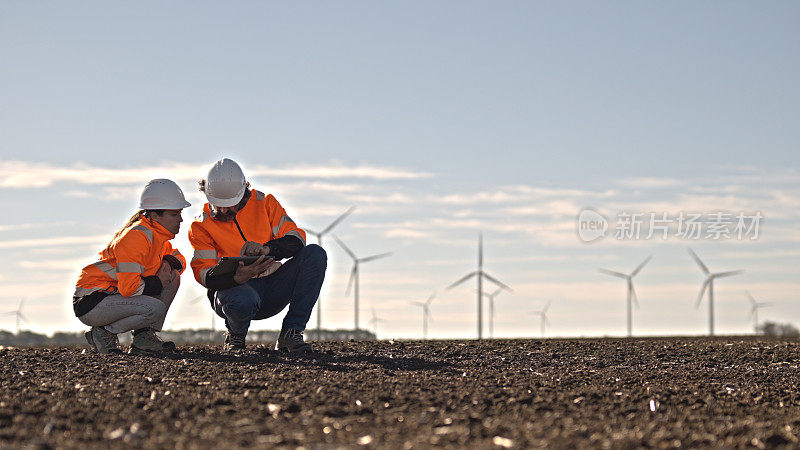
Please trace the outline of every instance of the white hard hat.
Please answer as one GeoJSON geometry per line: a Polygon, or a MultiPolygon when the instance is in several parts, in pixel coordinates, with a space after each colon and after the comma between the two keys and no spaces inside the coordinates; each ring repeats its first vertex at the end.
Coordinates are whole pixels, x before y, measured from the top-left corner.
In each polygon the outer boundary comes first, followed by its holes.
{"type": "Polygon", "coordinates": [[[219,207],[231,207],[237,205],[243,198],[246,186],[246,181],[243,173],[239,165],[235,161],[225,158],[216,162],[209,171],[206,179],[205,190],[205,194],[210,204],[219,207]]]}
{"type": "Polygon", "coordinates": [[[145,210],[172,210],[183,209],[192,205],[185,200],[183,192],[177,184],[171,180],[167,179],[155,179],[148,182],[141,194],[139,208],[145,210]]]}

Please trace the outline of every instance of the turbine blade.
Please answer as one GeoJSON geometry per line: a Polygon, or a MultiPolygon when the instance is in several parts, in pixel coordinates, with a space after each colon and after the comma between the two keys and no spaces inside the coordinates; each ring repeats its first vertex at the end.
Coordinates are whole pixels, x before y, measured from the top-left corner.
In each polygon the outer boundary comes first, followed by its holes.
{"type": "Polygon", "coordinates": [[[652,255],[650,255],[632,272],[630,276],[633,277],[652,259],[652,255]]]}
{"type": "Polygon", "coordinates": [[[599,271],[599,272],[618,277],[622,278],[626,278],[628,277],[626,274],[601,268],[597,270],[599,271]]]}
{"type": "Polygon", "coordinates": [[[349,295],[351,288],[355,278],[355,276],[357,269],[357,264],[356,262],[351,270],[351,274],[348,282],[345,294],[349,295]]]}
{"type": "Polygon", "coordinates": [[[337,242],[353,260],[357,260],[357,258],[353,252],[335,235],[331,235],[337,242]]]}
{"type": "Polygon", "coordinates": [[[320,235],[324,235],[349,215],[357,207],[352,205],[349,209],[342,214],[329,225],[324,230],[320,232],[320,235]]]}
{"type": "Polygon", "coordinates": [[[640,308],[640,306],[638,300],[638,295],[637,295],[634,287],[632,282],[630,282],[630,285],[632,297],[634,305],[638,308],[640,308]]]}
{"type": "Polygon", "coordinates": [[[20,300],[19,306],[18,307],[18,311],[21,311],[24,303],[26,299],[26,297],[22,297],[20,300]]]}
{"type": "Polygon", "coordinates": [[[410,304],[423,307],[423,309],[426,305],[424,303],[415,301],[411,301],[410,304]]]}
{"type": "Polygon", "coordinates": [[[19,311],[18,316],[22,322],[26,322],[27,323],[28,321],[25,315],[20,312],[19,311]]]}
{"type": "Polygon", "coordinates": [[[711,278],[707,278],[704,282],[703,284],[696,303],[696,308],[699,307],[705,292],[710,282],[711,278]]]}
{"type": "Polygon", "coordinates": [[[724,277],[736,275],[744,272],[744,270],[737,270],[733,271],[730,271],[713,274],[714,277],[724,277]]]}
{"type": "Polygon", "coordinates": [[[751,304],[755,306],[754,307],[758,304],[757,303],[756,301],[749,291],[745,291],[751,304]]]}
{"type": "Polygon", "coordinates": [[[368,257],[359,259],[359,262],[366,262],[386,257],[390,256],[394,253],[392,252],[387,252],[389,253],[385,253],[368,257]]]}
{"type": "Polygon", "coordinates": [[[702,262],[697,254],[690,248],[688,248],[688,250],[691,255],[706,275],[710,275],[710,272],[706,265],[702,262]]]}
{"type": "Polygon", "coordinates": [[[436,296],[436,292],[435,292],[431,294],[425,303],[426,305],[430,305],[433,300],[434,300],[436,296]]]}
{"type": "Polygon", "coordinates": [[[478,274],[477,270],[476,272],[472,272],[469,274],[463,277],[457,281],[453,283],[446,288],[446,290],[449,290],[453,288],[472,277],[478,274]]]}
{"type": "Polygon", "coordinates": [[[543,308],[542,313],[542,314],[546,314],[548,310],[551,305],[552,302],[551,301],[546,304],[547,305],[543,308]]]}
{"type": "Polygon", "coordinates": [[[485,272],[483,272],[483,276],[485,277],[499,286],[504,289],[510,292],[513,292],[513,289],[498,280],[485,272]]]}
{"type": "Polygon", "coordinates": [[[319,238],[320,236],[321,238],[321,233],[319,233],[307,228],[304,228],[304,232],[305,231],[309,234],[313,235],[319,238]]]}

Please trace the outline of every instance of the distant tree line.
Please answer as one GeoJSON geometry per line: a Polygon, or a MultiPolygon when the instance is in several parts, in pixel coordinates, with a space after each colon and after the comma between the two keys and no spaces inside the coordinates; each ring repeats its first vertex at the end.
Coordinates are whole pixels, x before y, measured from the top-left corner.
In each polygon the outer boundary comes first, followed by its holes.
{"type": "Polygon", "coordinates": [[[758,334],[769,336],[784,337],[796,337],[800,336],[800,330],[790,323],[780,324],[770,321],[766,321],[758,326],[757,329],[758,334]]]}
{"type": "MultiPolygon", "coordinates": [[[[64,346],[87,345],[83,332],[70,333],[66,332],[55,332],[52,337],[28,331],[20,331],[18,335],[0,329],[0,346],[64,346]]],[[[198,330],[167,330],[159,333],[163,339],[174,341],[178,344],[221,344],[224,340],[224,332],[206,329],[198,330]]],[[[308,330],[304,333],[308,339],[313,341],[332,340],[376,340],[375,334],[367,330],[308,330]]],[[[247,337],[248,343],[274,343],[280,331],[274,330],[264,330],[262,331],[250,331],[247,337]]],[[[130,333],[123,333],[119,335],[121,343],[126,344],[130,342],[130,333]]]]}

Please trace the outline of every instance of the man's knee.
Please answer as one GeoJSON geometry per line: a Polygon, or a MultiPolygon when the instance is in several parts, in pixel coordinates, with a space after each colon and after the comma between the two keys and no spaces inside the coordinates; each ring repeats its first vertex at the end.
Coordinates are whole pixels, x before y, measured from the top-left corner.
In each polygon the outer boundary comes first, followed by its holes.
{"type": "Polygon", "coordinates": [[[221,304],[224,314],[234,319],[245,319],[253,315],[258,308],[259,298],[255,290],[245,285],[242,285],[227,289],[217,292],[217,297],[221,304]]]}
{"type": "Polygon", "coordinates": [[[303,248],[304,256],[305,261],[313,264],[317,264],[323,267],[327,267],[327,254],[325,250],[320,246],[316,244],[310,244],[303,248]]]}

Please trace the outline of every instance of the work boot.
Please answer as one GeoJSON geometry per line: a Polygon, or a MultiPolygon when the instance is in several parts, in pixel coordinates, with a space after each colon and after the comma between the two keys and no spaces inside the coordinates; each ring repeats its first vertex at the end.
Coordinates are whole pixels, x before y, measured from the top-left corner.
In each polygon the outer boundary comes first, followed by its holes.
{"type": "Polygon", "coordinates": [[[276,343],[276,350],[289,353],[308,353],[313,352],[312,346],[304,341],[303,331],[287,328],[283,328],[276,343]]]}
{"type": "Polygon", "coordinates": [[[142,353],[146,354],[151,353],[163,353],[173,351],[176,347],[173,341],[163,341],[152,328],[145,328],[147,329],[135,330],[129,353],[142,353]]]}
{"type": "Polygon", "coordinates": [[[95,349],[99,354],[122,354],[122,351],[119,346],[117,335],[108,331],[102,327],[92,327],[91,330],[85,332],[84,335],[89,345],[95,349]]]}
{"type": "Polygon", "coordinates": [[[246,349],[246,345],[245,344],[246,334],[235,334],[229,331],[226,334],[223,350],[227,352],[240,352],[246,349]]]}

